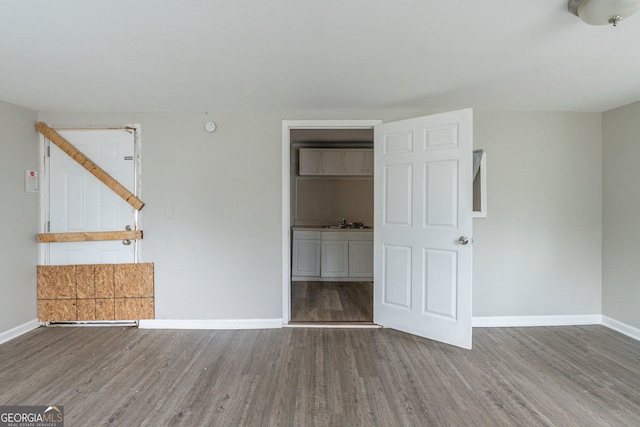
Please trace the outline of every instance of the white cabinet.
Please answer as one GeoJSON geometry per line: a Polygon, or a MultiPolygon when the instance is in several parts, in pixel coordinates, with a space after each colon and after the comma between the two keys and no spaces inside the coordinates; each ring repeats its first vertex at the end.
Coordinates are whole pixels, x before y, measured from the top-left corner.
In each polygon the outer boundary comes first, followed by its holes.
{"type": "Polygon", "coordinates": [[[340,149],[308,148],[299,150],[299,175],[361,175],[359,176],[373,175],[373,149],[340,149]]]}
{"type": "Polygon", "coordinates": [[[349,277],[373,277],[373,241],[349,241],[349,277]]]}
{"type": "Polygon", "coordinates": [[[348,229],[331,231],[293,230],[292,261],[292,276],[297,280],[332,280],[341,281],[369,279],[373,278],[373,231],[369,230],[363,231],[356,231],[348,229]]]}
{"type": "Polygon", "coordinates": [[[324,239],[321,244],[322,249],[321,256],[321,277],[348,277],[349,273],[349,241],[331,240],[325,241],[324,239]]]}
{"type": "Polygon", "coordinates": [[[316,277],[320,276],[321,234],[319,231],[294,231],[293,235],[292,258],[292,276],[316,277]]]}
{"type": "Polygon", "coordinates": [[[344,150],[344,175],[373,175],[373,150],[365,149],[350,149],[348,150],[344,150]]]}

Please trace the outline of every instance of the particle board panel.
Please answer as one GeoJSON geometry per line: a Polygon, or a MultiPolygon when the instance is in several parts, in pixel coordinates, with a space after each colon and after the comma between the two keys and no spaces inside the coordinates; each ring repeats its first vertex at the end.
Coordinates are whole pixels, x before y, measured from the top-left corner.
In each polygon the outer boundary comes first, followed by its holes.
{"type": "Polygon", "coordinates": [[[114,298],[108,299],[95,299],[95,320],[116,320],[115,313],[115,307],[114,298]]]}
{"type": "Polygon", "coordinates": [[[115,294],[114,279],[114,264],[102,264],[95,266],[95,278],[96,298],[114,298],[115,294]]]}
{"type": "Polygon", "coordinates": [[[109,264],[58,266],[37,266],[38,319],[45,322],[87,320],[128,320],[153,319],[155,314],[154,305],[154,263],[144,263],[142,264],[109,264]]]}
{"type": "Polygon", "coordinates": [[[77,299],[77,321],[88,321],[95,320],[96,316],[96,299],[77,299]]]}
{"type": "Polygon", "coordinates": [[[76,299],[50,299],[46,300],[38,300],[38,317],[39,321],[46,321],[50,322],[55,321],[73,321],[77,320],[76,299]]]}
{"type": "Polygon", "coordinates": [[[76,277],[77,293],[76,295],[78,299],[96,299],[95,278],[95,265],[76,265],[76,277]]]}
{"type": "Polygon", "coordinates": [[[116,298],[126,298],[153,297],[153,285],[154,281],[153,270],[153,264],[147,263],[139,264],[124,264],[116,265],[114,269],[115,295],[116,298]]]}
{"type": "Polygon", "coordinates": [[[37,271],[37,289],[38,299],[53,299],[76,298],[76,288],[75,265],[69,266],[38,266],[37,271]]]}
{"type": "Polygon", "coordinates": [[[129,320],[150,319],[154,319],[154,298],[115,298],[115,317],[119,320],[129,320]]]}

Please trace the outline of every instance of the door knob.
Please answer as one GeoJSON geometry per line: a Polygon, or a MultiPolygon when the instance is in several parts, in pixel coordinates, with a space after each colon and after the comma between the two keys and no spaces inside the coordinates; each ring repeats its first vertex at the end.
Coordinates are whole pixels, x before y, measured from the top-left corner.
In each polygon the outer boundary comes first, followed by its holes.
{"type": "Polygon", "coordinates": [[[461,236],[458,240],[458,243],[462,245],[467,245],[469,242],[469,238],[465,236],[461,236]]]}

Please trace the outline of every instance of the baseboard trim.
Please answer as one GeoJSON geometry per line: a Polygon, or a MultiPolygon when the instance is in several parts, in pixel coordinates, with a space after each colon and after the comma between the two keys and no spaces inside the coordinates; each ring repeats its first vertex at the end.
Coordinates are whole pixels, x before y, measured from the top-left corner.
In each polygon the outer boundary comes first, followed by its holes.
{"type": "Polygon", "coordinates": [[[640,341],[640,329],[634,327],[621,322],[603,315],[602,318],[602,324],[607,327],[618,332],[630,337],[636,340],[640,341]]]}
{"type": "Polygon", "coordinates": [[[0,344],[1,344],[33,330],[41,326],[43,324],[36,319],[35,319],[15,327],[7,331],[0,333],[0,344]]]}
{"type": "Polygon", "coordinates": [[[143,329],[227,329],[274,329],[283,327],[283,320],[281,319],[186,319],[151,319],[147,320],[140,320],[138,328],[143,329]]]}
{"type": "Polygon", "coordinates": [[[483,317],[473,317],[472,322],[473,327],[523,327],[548,326],[592,325],[602,324],[602,315],[597,314],[595,315],[566,315],[544,316],[505,316],[483,317]]]}

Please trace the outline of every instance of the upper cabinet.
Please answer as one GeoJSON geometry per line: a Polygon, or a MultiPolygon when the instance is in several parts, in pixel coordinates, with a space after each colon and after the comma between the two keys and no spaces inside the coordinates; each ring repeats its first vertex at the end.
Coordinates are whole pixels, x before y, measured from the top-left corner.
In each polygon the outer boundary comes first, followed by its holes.
{"type": "Polygon", "coordinates": [[[373,175],[373,149],[347,149],[313,148],[300,149],[299,175],[334,175],[369,176],[373,175]]]}

